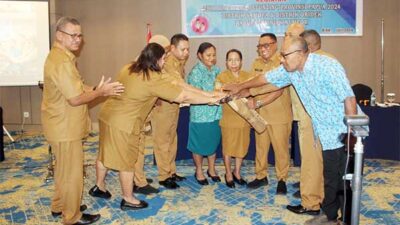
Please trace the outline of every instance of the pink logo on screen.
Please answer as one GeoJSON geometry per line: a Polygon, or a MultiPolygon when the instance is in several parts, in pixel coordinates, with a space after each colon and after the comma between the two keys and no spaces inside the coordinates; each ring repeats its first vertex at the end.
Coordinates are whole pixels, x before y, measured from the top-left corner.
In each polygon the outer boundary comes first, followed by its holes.
{"type": "Polygon", "coordinates": [[[208,30],[209,24],[208,19],[206,17],[202,16],[196,16],[192,19],[191,23],[191,27],[194,32],[198,34],[202,34],[206,32],[208,30]]]}

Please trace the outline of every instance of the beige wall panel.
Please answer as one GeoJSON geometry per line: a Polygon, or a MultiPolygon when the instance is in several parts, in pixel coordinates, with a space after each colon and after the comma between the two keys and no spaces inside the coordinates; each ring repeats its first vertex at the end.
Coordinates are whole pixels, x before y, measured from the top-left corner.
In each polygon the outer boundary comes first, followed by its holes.
{"type": "Polygon", "coordinates": [[[38,87],[31,87],[30,89],[31,107],[31,115],[30,120],[31,118],[31,124],[40,125],[41,123],[41,116],[40,111],[42,95],[42,90],[38,87]]]}
{"type": "MultiPolygon", "coordinates": [[[[181,31],[181,18],[180,0],[51,0],[50,17],[54,35],[54,21],[64,15],[76,17],[82,24],[85,37],[85,42],[78,61],[78,66],[87,84],[96,86],[102,75],[114,77],[121,67],[135,58],[145,44],[146,30],[146,23],[152,23],[152,34],[163,34],[169,37],[181,31]]],[[[381,42],[381,18],[385,18],[385,92],[395,92],[400,100],[400,46],[397,42],[400,36],[400,0],[364,0],[364,6],[363,37],[322,37],[323,49],[335,55],[340,62],[344,65],[351,83],[363,83],[369,85],[376,93],[380,100],[381,42]]],[[[217,49],[217,60],[221,70],[225,68],[225,52],[233,47],[242,51],[244,59],[243,68],[247,71],[256,56],[257,37],[234,38],[194,38],[190,40],[191,55],[186,66],[186,73],[190,70],[196,62],[196,52],[200,42],[207,41],[213,43],[217,49]]],[[[5,107],[5,123],[21,123],[22,106],[31,105],[31,123],[37,124],[40,120],[40,105],[41,93],[33,86],[30,91],[30,99],[20,95],[19,89],[0,87],[0,104],[5,107]]],[[[98,104],[91,104],[91,114],[93,122],[97,121],[98,104]]],[[[282,38],[278,38],[280,46],[282,38]]]]}
{"type": "Polygon", "coordinates": [[[0,96],[0,105],[3,109],[3,120],[4,124],[10,123],[11,124],[18,124],[22,122],[21,96],[20,93],[21,88],[19,87],[1,87],[0,90],[1,95],[0,96]]]}

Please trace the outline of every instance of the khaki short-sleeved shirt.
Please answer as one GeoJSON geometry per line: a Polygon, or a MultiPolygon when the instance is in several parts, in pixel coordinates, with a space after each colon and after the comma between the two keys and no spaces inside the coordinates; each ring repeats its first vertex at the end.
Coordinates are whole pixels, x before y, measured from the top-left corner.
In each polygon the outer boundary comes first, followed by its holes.
{"type": "MultiPolygon", "coordinates": [[[[237,128],[241,128],[250,127],[249,123],[233,110],[229,105],[225,103],[222,107],[222,117],[220,121],[220,126],[222,127],[237,128]]],[[[237,77],[233,75],[230,71],[226,70],[221,73],[217,76],[216,81],[217,82],[221,83],[223,85],[227,84],[240,83],[246,81],[252,77],[252,74],[249,73],[244,71],[240,71],[239,76],[237,77]]]]}
{"type": "MultiPolygon", "coordinates": [[[[170,54],[166,59],[164,66],[164,71],[168,74],[175,79],[179,81],[185,81],[184,78],[184,62],[182,62],[178,59],[172,54],[170,54]]],[[[163,112],[174,112],[178,110],[179,110],[179,104],[166,101],[162,101],[163,112]]]]}
{"type": "Polygon", "coordinates": [[[174,80],[171,76],[165,73],[149,71],[149,75],[150,79],[144,78],[142,73],[139,74],[135,73],[130,74],[129,69],[131,64],[124,67],[119,74],[117,80],[123,84],[125,88],[125,92],[118,96],[108,98],[102,107],[99,114],[99,119],[110,126],[132,134],[139,134],[147,116],[158,98],[165,99],[172,102],[182,92],[182,88],[172,83],[174,80]]]}
{"type": "Polygon", "coordinates": [[[84,87],[82,79],[76,67],[76,58],[73,53],[63,48],[57,43],[55,43],[47,57],[44,68],[44,86],[41,110],[42,122],[44,134],[48,141],[70,141],[82,139],[88,135],[90,128],[90,120],[87,105],[83,105],[72,107],[67,100],[80,95],[84,92],[84,87]]]}
{"type": "MultiPolygon", "coordinates": [[[[267,120],[269,124],[279,124],[291,122],[293,117],[292,116],[291,100],[290,98],[289,89],[286,87],[283,92],[282,95],[268,105],[264,106],[257,110],[260,114],[263,117],[267,120]]],[[[272,70],[280,65],[280,57],[278,52],[276,52],[269,61],[265,62],[261,57],[256,59],[253,64],[251,71],[254,77],[260,74],[264,74],[268,71],[272,70]]],[[[260,95],[255,98],[260,99],[267,95],[260,95]]]]}

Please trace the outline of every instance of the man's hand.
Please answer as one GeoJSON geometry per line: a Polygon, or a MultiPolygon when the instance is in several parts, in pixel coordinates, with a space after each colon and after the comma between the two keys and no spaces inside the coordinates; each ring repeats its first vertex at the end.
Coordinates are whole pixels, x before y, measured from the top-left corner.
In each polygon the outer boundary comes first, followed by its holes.
{"type": "Polygon", "coordinates": [[[228,97],[227,93],[222,92],[218,92],[218,94],[211,97],[211,99],[209,103],[207,104],[210,105],[218,105],[224,102],[224,99],[228,97]]]}
{"type": "Polygon", "coordinates": [[[231,95],[235,95],[240,92],[242,88],[241,88],[240,84],[236,84],[236,83],[234,84],[227,84],[222,87],[223,90],[225,91],[229,91],[231,95]]]}
{"type": "Polygon", "coordinates": [[[250,89],[243,89],[238,93],[237,92],[236,97],[239,98],[246,98],[251,96],[250,89]]]}
{"type": "Polygon", "coordinates": [[[248,99],[247,104],[247,106],[251,109],[256,109],[257,108],[256,105],[256,99],[252,98],[254,99],[248,99]]]}
{"type": "Polygon", "coordinates": [[[124,86],[119,82],[111,82],[111,78],[109,78],[106,80],[105,81],[104,76],[102,76],[101,80],[97,86],[96,91],[98,91],[100,92],[102,96],[113,96],[118,95],[116,96],[122,95],[120,94],[124,92],[124,86]]]}

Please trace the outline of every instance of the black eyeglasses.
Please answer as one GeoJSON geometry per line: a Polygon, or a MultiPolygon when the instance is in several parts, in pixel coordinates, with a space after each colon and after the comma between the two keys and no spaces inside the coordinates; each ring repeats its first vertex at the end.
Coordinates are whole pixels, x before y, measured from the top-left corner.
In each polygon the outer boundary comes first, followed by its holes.
{"type": "Polygon", "coordinates": [[[276,43],[277,42],[269,42],[271,43],[258,44],[257,47],[258,49],[265,48],[267,49],[268,48],[272,45],[276,43]]]}
{"type": "Polygon", "coordinates": [[[304,50],[296,50],[285,54],[282,52],[280,53],[283,58],[286,59],[286,57],[294,53],[299,52],[304,50]]]}
{"type": "Polygon", "coordinates": [[[61,30],[57,30],[63,33],[68,35],[74,39],[80,38],[79,39],[83,38],[83,34],[71,34],[61,30]]]}

